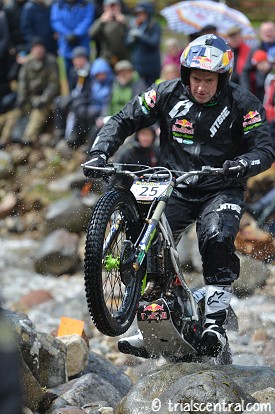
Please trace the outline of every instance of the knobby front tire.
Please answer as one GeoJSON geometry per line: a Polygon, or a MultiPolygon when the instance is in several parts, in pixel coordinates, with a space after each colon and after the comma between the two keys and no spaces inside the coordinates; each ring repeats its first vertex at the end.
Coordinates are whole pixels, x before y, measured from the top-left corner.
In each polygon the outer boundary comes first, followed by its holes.
{"type": "Polygon", "coordinates": [[[135,316],[141,292],[141,283],[144,272],[140,271],[136,273],[132,270],[132,264],[127,265],[129,270],[124,278],[121,273],[121,267],[127,258],[131,258],[132,251],[130,247],[125,248],[125,240],[128,246],[135,242],[142,228],[142,224],[135,201],[129,192],[118,190],[112,190],[101,197],[95,207],[88,227],[86,241],[84,267],[85,290],[89,311],[93,321],[98,330],[109,336],[118,336],[126,332],[132,323],[135,316]]]}

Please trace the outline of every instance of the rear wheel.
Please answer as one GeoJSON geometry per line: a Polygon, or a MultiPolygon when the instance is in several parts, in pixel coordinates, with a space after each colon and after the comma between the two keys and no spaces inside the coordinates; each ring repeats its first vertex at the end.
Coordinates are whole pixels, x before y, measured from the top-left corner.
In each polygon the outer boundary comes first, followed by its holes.
{"type": "Polygon", "coordinates": [[[133,246],[142,228],[142,224],[135,201],[129,192],[114,190],[107,193],[100,199],[95,208],[87,232],[84,267],[85,289],[89,310],[94,323],[103,334],[110,336],[117,336],[123,334],[130,326],[135,316],[141,291],[141,283],[144,271],[134,272],[132,264],[134,250],[133,246]]]}

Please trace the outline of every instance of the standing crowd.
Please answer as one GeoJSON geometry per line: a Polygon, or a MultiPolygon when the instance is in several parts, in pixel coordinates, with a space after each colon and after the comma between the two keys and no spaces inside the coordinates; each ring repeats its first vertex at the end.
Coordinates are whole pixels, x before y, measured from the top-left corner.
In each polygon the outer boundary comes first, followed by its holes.
{"type": "MultiPolygon", "coordinates": [[[[90,145],[108,117],[118,112],[129,100],[152,84],[180,77],[180,56],[184,47],[177,38],[162,39],[161,27],[155,16],[154,6],[152,2],[139,1],[133,10],[129,9],[122,0],[59,0],[51,2],[44,0],[0,0],[0,144],[2,148],[14,142],[31,145],[39,145],[39,138],[43,132],[50,130],[52,135],[51,145],[55,145],[64,139],[71,147],[78,147],[86,143],[90,145]]],[[[259,29],[259,41],[256,47],[251,48],[244,42],[240,27],[232,27],[226,34],[226,40],[234,51],[235,59],[232,81],[244,87],[256,95],[265,106],[272,133],[273,144],[275,140],[275,24],[271,22],[263,22],[259,29]]],[[[190,41],[206,33],[216,33],[216,26],[207,27],[189,37],[190,41]]],[[[155,127],[154,135],[158,132],[155,127]]]]}

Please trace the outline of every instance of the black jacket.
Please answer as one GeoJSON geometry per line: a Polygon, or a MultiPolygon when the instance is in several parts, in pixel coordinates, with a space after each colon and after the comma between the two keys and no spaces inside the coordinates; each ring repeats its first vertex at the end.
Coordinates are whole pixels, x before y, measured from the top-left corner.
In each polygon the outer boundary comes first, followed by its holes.
{"type": "MultiPolygon", "coordinates": [[[[225,160],[232,160],[240,157],[248,161],[250,168],[248,176],[253,176],[269,168],[274,160],[274,153],[272,148],[270,134],[263,107],[260,101],[247,90],[231,82],[226,91],[215,105],[201,105],[190,100],[189,96],[180,79],[176,79],[151,86],[147,91],[134,98],[118,113],[111,118],[100,131],[99,135],[95,140],[91,151],[99,149],[111,157],[125,139],[137,130],[153,124],[159,122],[161,131],[160,136],[160,164],[174,170],[186,171],[199,169],[203,166],[222,167],[225,160]]],[[[196,191],[218,190],[225,188],[245,186],[245,179],[229,179],[225,181],[219,177],[203,176],[196,185],[196,191]]]]}

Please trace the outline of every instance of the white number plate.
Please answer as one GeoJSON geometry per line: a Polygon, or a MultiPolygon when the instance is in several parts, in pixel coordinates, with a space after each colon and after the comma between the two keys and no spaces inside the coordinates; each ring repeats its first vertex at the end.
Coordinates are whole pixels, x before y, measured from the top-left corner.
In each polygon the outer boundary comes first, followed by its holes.
{"type": "Polygon", "coordinates": [[[169,185],[169,183],[163,182],[148,182],[148,183],[141,181],[135,181],[131,187],[131,191],[137,200],[150,201],[151,201],[163,194],[169,185]]]}

